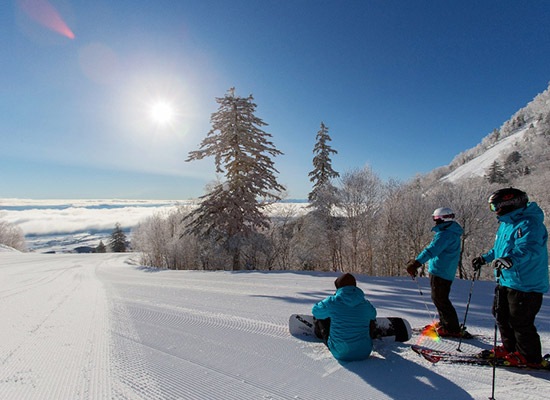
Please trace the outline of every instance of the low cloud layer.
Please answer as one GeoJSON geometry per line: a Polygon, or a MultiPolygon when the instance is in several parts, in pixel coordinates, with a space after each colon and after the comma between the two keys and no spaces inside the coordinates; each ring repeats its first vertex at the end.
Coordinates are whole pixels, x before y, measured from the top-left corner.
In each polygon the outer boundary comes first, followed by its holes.
{"type": "Polygon", "coordinates": [[[0,205],[0,218],[20,227],[26,235],[70,234],[70,233],[102,231],[112,230],[117,222],[124,229],[130,229],[146,218],[156,214],[173,211],[178,206],[178,202],[140,201],[99,201],[95,200],[61,201],[1,200],[0,205]]]}
{"type": "MultiPolygon", "coordinates": [[[[136,226],[142,221],[148,217],[159,214],[167,214],[179,206],[192,204],[192,202],[172,201],[103,200],[34,200],[0,199],[0,219],[14,224],[20,227],[26,236],[70,234],[86,232],[93,232],[112,231],[116,223],[120,224],[123,229],[128,230],[136,226]]],[[[284,216],[289,215],[297,215],[306,211],[307,203],[282,203],[271,206],[267,212],[272,215],[284,216]]]]}

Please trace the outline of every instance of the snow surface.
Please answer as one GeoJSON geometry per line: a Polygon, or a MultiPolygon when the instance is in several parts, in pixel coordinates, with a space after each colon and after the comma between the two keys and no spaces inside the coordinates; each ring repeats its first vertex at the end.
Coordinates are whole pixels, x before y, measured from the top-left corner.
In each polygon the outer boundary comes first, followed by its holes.
{"type": "Polygon", "coordinates": [[[11,247],[0,243],[0,252],[19,252],[19,251],[11,247]]]}
{"type": "MultiPolygon", "coordinates": [[[[335,274],[315,272],[254,272],[156,271],[132,263],[133,254],[49,254],[0,252],[0,299],[2,327],[0,331],[0,399],[7,399],[273,399],[487,399],[491,394],[492,368],[443,364],[432,365],[410,350],[409,344],[419,343],[436,348],[455,350],[459,344],[456,340],[424,341],[417,334],[406,344],[377,341],[375,353],[366,361],[341,363],[333,359],[322,343],[303,341],[290,336],[286,327],[290,313],[309,313],[313,304],[332,293],[335,274]]],[[[418,328],[429,323],[433,312],[427,279],[421,278],[417,283],[408,278],[376,278],[358,276],[359,285],[376,307],[380,316],[403,316],[418,328]]],[[[550,373],[543,371],[516,371],[497,369],[495,399],[547,399],[550,373]]],[[[475,282],[467,325],[472,333],[482,335],[481,339],[464,341],[460,347],[465,352],[491,347],[495,324],[489,312],[494,282],[475,282]]],[[[550,301],[547,295],[537,322],[545,352],[550,351],[550,301]]],[[[462,320],[471,282],[456,280],[453,286],[452,299],[462,320]]]]}
{"type": "Polygon", "coordinates": [[[515,144],[523,139],[524,134],[527,132],[528,128],[525,128],[510,136],[503,139],[479,156],[462,165],[443,178],[442,181],[447,180],[451,182],[456,182],[463,179],[475,177],[482,177],[486,175],[487,171],[494,161],[511,152],[515,144]]]}

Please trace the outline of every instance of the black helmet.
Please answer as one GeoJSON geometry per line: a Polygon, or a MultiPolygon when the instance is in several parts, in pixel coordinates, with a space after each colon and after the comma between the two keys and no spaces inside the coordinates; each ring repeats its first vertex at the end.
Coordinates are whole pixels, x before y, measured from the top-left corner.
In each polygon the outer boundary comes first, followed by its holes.
{"type": "Polygon", "coordinates": [[[526,193],[518,189],[514,188],[507,188],[498,190],[491,194],[488,200],[491,211],[495,211],[498,216],[504,215],[514,210],[525,207],[529,201],[528,197],[526,193]]]}

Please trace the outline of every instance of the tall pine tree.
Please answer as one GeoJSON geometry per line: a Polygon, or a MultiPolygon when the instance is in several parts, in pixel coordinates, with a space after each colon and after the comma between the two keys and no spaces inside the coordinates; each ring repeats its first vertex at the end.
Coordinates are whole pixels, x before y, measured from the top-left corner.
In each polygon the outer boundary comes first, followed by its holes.
{"type": "Polygon", "coordinates": [[[111,239],[109,243],[110,249],[114,252],[126,252],[127,246],[127,238],[121,227],[119,223],[116,223],[115,228],[111,234],[111,239]]]}
{"type": "Polygon", "coordinates": [[[489,183],[507,183],[507,180],[505,176],[505,172],[502,166],[495,160],[488,169],[485,176],[489,183]]]}
{"type": "Polygon", "coordinates": [[[266,123],[254,115],[256,108],[252,95],[245,98],[235,95],[235,89],[231,88],[223,98],[217,98],[218,109],[211,117],[212,128],[200,145],[200,149],[189,153],[188,161],[197,160],[213,156],[217,173],[224,174],[225,181],[217,185],[208,193],[201,197],[202,201],[198,208],[185,218],[187,222],[186,231],[207,240],[212,239],[222,244],[232,257],[232,270],[241,269],[241,249],[246,239],[260,228],[268,228],[270,219],[263,212],[263,206],[280,199],[278,194],[285,189],[276,180],[276,171],[272,157],[282,154],[270,140],[271,135],[261,129],[266,123]]]}
{"type": "Polygon", "coordinates": [[[328,127],[322,122],[316,137],[316,143],[313,151],[314,155],[313,162],[314,169],[309,174],[310,180],[313,184],[313,188],[308,197],[311,206],[319,213],[329,217],[332,207],[337,203],[337,190],[332,183],[332,179],[339,178],[339,173],[332,168],[331,154],[337,154],[336,150],[332,149],[329,143],[332,140],[328,133],[328,127]]]}
{"type": "Polygon", "coordinates": [[[339,270],[341,266],[341,241],[338,234],[339,228],[337,218],[332,216],[332,210],[334,206],[338,204],[338,189],[332,184],[332,180],[339,177],[339,173],[332,168],[331,154],[337,154],[336,150],[332,149],[329,143],[331,139],[328,133],[328,127],[322,122],[316,137],[316,143],[313,151],[314,155],[313,162],[314,169],[309,174],[310,180],[313,184],[313,188],[308,197],[310,205],[314,210],[312,214],[323,226],[326,241],[323,246],[329,250],[332,267],[334,271],[339,270]]]}

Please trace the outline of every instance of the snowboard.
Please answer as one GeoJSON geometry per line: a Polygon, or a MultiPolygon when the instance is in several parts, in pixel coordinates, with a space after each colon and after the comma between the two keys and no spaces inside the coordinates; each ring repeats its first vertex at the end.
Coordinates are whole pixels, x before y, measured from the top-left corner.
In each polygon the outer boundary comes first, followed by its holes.
{"type": "MultiPolygon", "coordinates": [[[[379,317],[375,319],[374,327],[371,323],[371,330],[370,334],[371,338],[376,339],[392,340],[398,342],[406,342],[412,337],[412,330],[408,321],[402,318],[396,317],[379,317]]],[[[291,335],[302,339],[320,341],[322,340],[315,335],[314,328],[314,316],[306,314],[292,314],[289,319],[289,331],[291,335]]]]}

